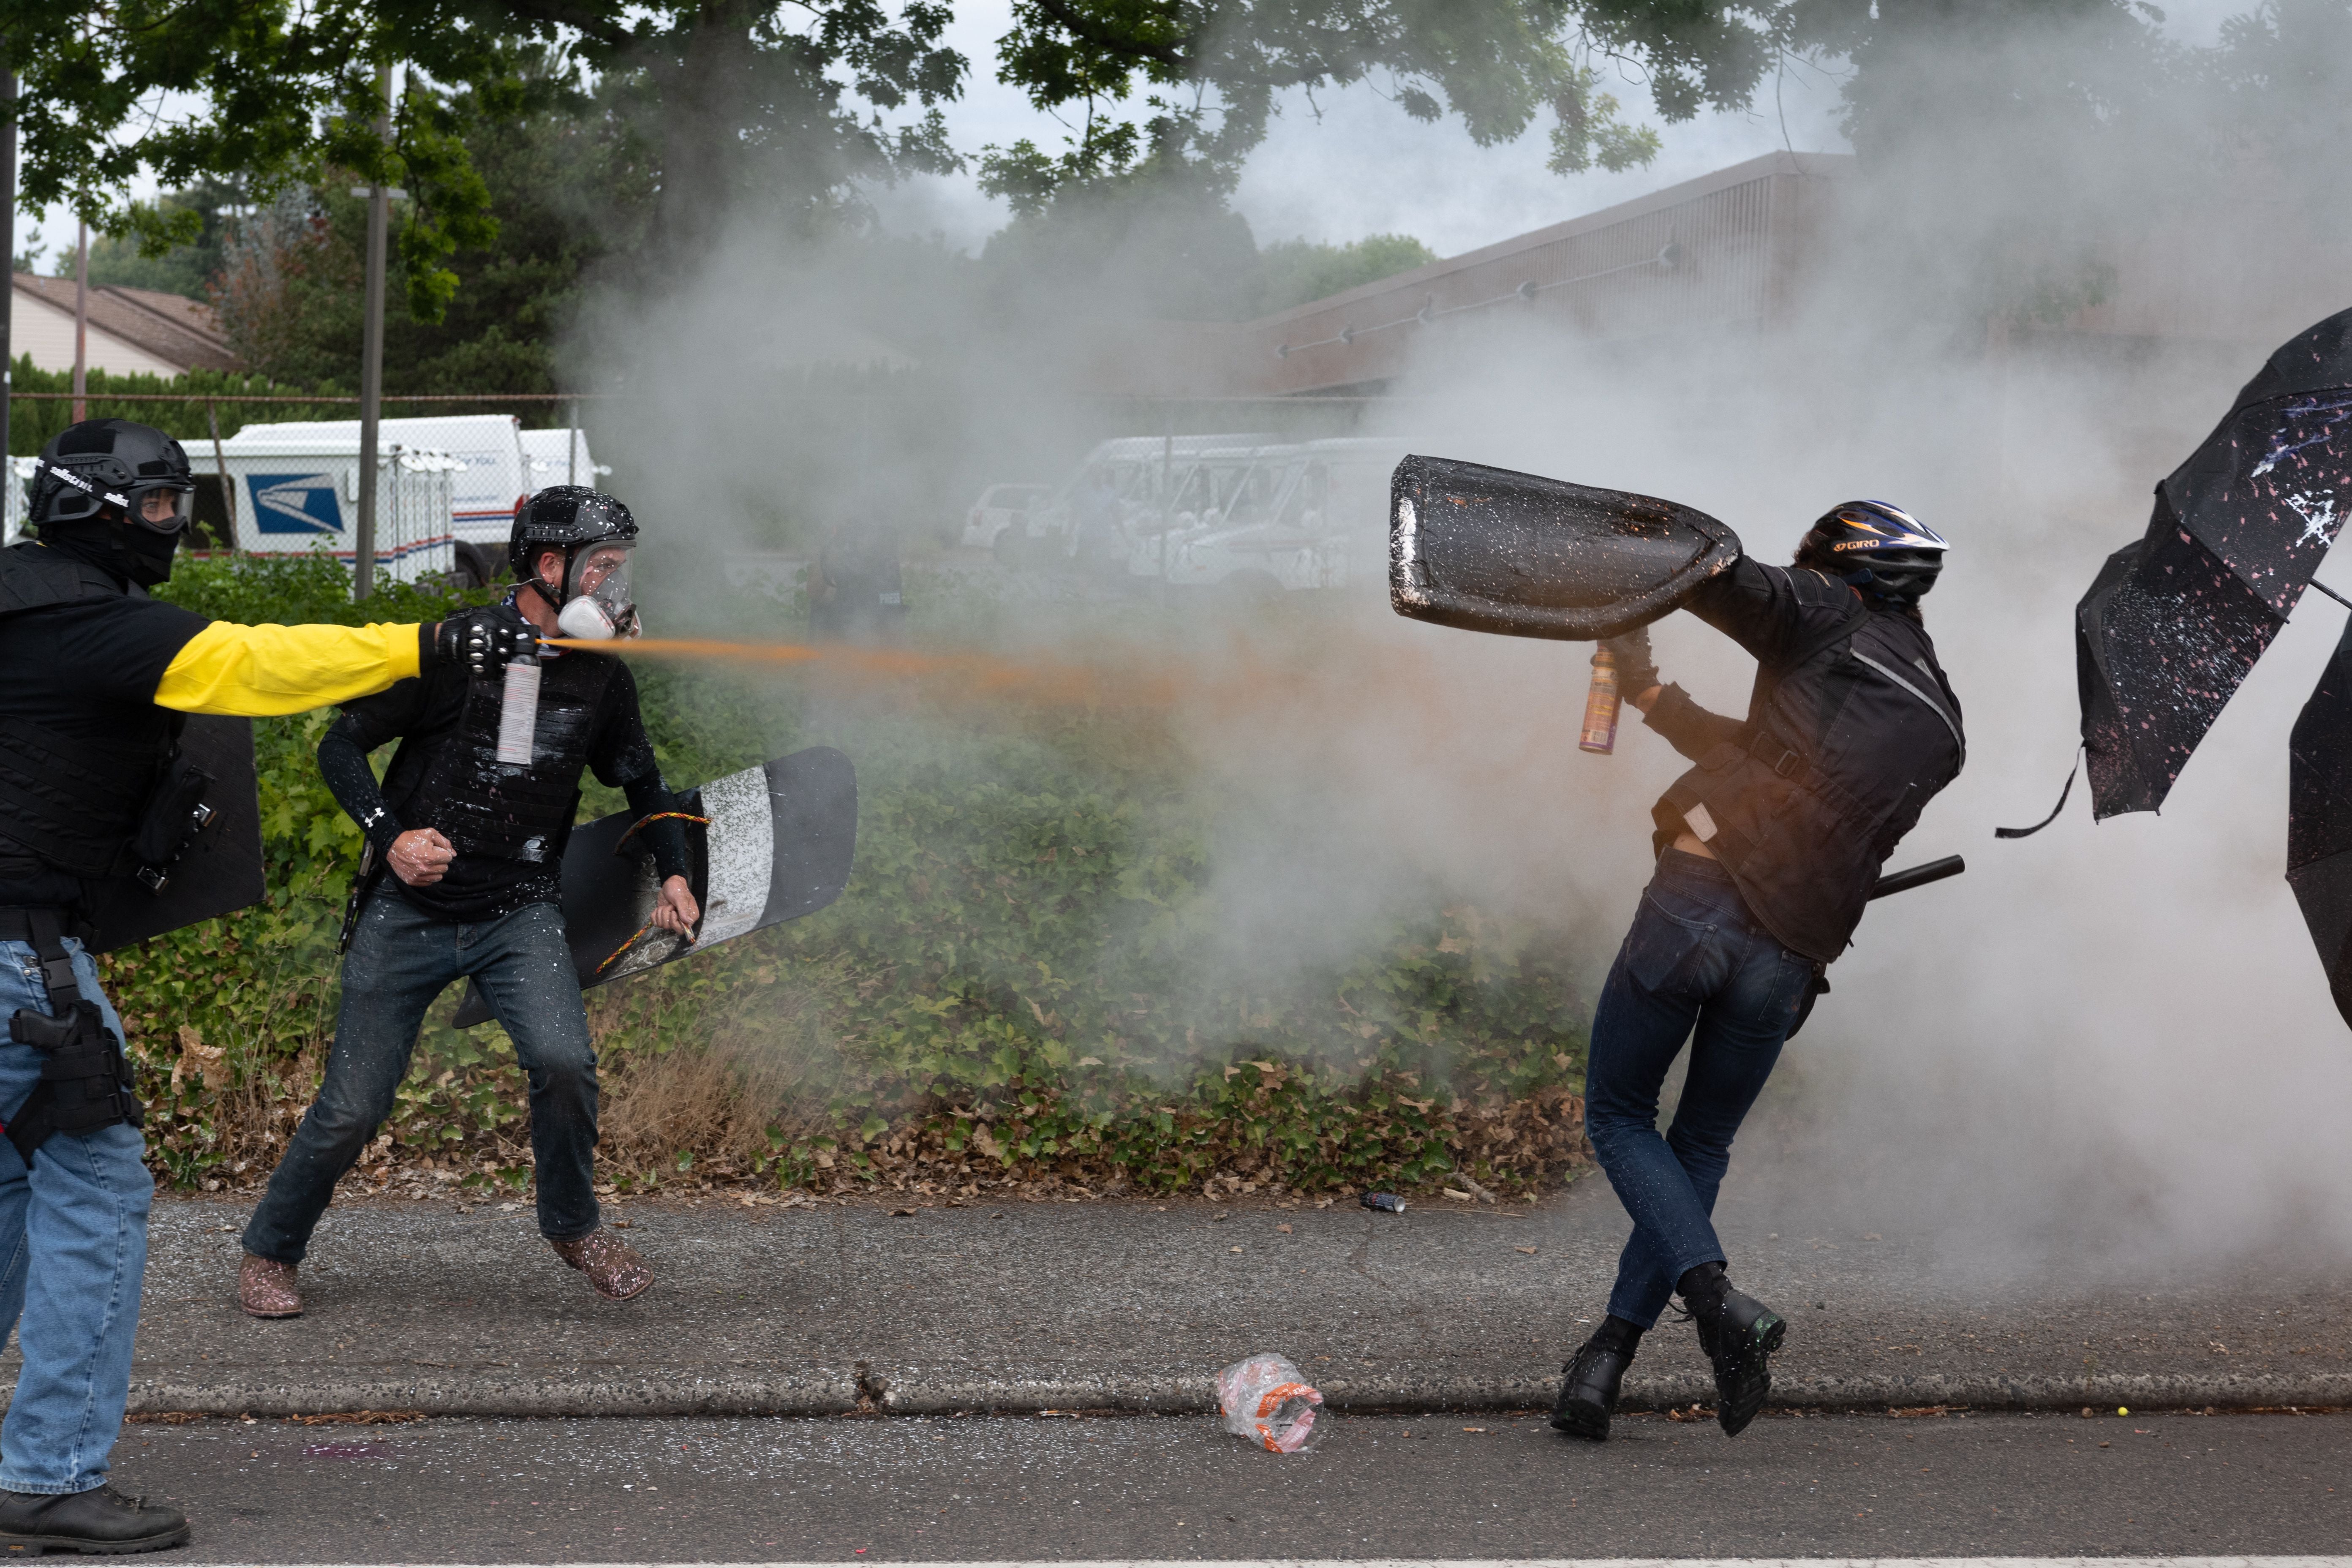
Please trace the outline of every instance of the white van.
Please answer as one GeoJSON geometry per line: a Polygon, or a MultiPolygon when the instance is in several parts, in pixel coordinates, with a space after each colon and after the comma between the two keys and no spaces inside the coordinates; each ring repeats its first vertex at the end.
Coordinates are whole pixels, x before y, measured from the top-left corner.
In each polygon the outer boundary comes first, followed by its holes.
{"type": "MultiPolygon", "coordinates": [[[[519,418],[505,414],[386,418],[379,422],[379,446],[441,453],[465,465],[453,475],[448,531],[454,542],[470,546],[456,554],[470,576],[477,566],[491,571],[502,568],[515,511],[523,497],[562,479],[533,479],[519,418]]],[[[355,419],[246,426],[229,444],[252,437],[275,443],[330,440],[347,442],[355,454],[361,422],[355,419]],[[264,429],[277,434],[261,437],[264,429]]],[[[562,457],[562,434],[558,432],[555,456],[562,457]]]]}
{"type": "MultiPolygon", "coordinates": [[[[355,421],[348,433],[306,426],[250,426],[220,444],[220,459],[226,471],[236,549],[252,553],[300,553],[324,548],[347,563],[353,559],[359,484],[359,442],[355,421]]],[[[378,453],[378,523],[373,554],[379,570],[406,581],[452,574],[457,565],[451,521],[458,481],[467,468],[454,456],[385,439],[378,453]]]]}
{"type": "Polygon", "coordinates": [[[1169,497],[1198,455],[1216,449],[1255,447],[1275,438],[1262,434],[1119,437],[1098,443],[1047,501],[1030,507],[1021,524],[999,536],[1000,550],[1008,540],[1024,542],[1030,550],[1072,557],[1079,551],[1077,510],[1097,488],[1107,488],[1115,502],[1115,527],[1122,541],[1117,553],[1126,554],[1139,532],[1156,531],[1169,497]]]}
{"type": "MultiPolygon", "coordinates": [[[[612,473],[609,466],[600,467],[592,460],[584,430],[556,428],[523,428],[518,432],[525,460],[526,494],[553,486],[574,485],[599,489],[598,477],[612,473]]],[[[512,510],[506,515],[510,529],[512,510]]],[[[501,544],[509,535],[501,533],[501,544]]]]}
{"type": "Polygon", "coordinates": [[[1368,574],[1385,582],[1388,494],[1391,476],[1408,448],[1403,440],[1383,437],[1340,437],[1262,450],[1221,510],[1168,535],[1161,576],[1174,586],[1223,586],[1267,592],[1342,588],[1368,574]]]}

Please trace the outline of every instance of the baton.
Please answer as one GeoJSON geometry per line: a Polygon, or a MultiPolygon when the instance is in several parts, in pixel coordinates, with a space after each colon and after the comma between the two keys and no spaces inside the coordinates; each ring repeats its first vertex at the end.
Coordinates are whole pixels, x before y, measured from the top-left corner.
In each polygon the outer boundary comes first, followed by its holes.
{"type": "Polygon", "coordinates": [[[1961,874],[1966,868],[1963,858],[1955,854],[1880,878],[1874,884],[1868,897],[1873,900],[1961,874]]]}

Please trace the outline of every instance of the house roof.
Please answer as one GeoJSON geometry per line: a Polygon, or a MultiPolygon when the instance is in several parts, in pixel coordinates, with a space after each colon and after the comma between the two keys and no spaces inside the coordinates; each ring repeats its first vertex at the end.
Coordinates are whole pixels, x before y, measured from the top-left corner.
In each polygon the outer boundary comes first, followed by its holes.
{"type": "MultiPolygon", "coordinates": [[[[92,285],[88,291],[88,310],[90,325],[165,361],[189,369],[234,370],[239,366],[209,305],[175,294],[116,285],[92,285]]],[[[15,289],[69,316],[75,311],[75,279],[18,272],[14,275],[15,289]]]]}

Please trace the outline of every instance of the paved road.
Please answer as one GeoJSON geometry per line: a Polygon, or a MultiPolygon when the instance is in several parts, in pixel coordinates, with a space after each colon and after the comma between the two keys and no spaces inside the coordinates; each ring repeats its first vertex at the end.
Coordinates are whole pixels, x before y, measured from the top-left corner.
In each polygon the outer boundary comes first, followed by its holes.
{"type": "Polygon", "coordinates": [[[1319,1450],[1293,1458],[1258,1453],[1202,1417],[425,1421],[399,1426],[301,1426],[280,1420],[134,1426],[117,1454],[120,1483],[190,1505],[199,1533],[187,1560],[263,1563],[971,1560],[2281,1554],[2339,1552],[2352,1537],[2352,1416],[1768,1416],[1734,1442],[1708,1426],[1636,1416],[1600,1447],[1559,1438],[1531,1415],[1339,1417],[1319,1450]]]}
{"type": "MultiPolygon", "coordinates": [[[[230,1413],[418,1409],[453,1415],[824,1414],[872,1402],[902,1414],[1053,1408],[1202,1409],[1214,1367],[1261,1349],[1292,1354],[1336,1402],[1356,1407],[1522,1407],[1540,1400],[1603,1301],[1625,1223],[1606,1186],[1588,1181],[1535,1208],[1432,1204],[1404,1214],[1149,1202],[925,1206],[894,1216],[887,1201],[786,1211],[727,1205],[631,1204],[632,1233],[662,1270],[654,1291],[621,1308],[598,1301],[547,1251],[527,1211],[374,1200],[331,1209],[302,1272],[311,1310],[297,1321],[257,1323],[233,1306],[241,1204],[178,1201],[159,1205],[135,1373],[135,1408],[230,1413]]],[[[1740,1281],[1793,1320],[1779,1373],[1783,1397],[1818,1408],[1924,1404],[2352,1405],[2352,1322],[2342,1270],[2265,1267],[2257,1273],[2054,1269],[2026,1260],[1956,1260],[1936,1237],[1869,1230],[1869,1211],[1833,1219],[1735,1194],[1722,1219],[1740,1281]]],[[[1645,1345],[1627,1392],[1659,1408],[1707,1394],[1703,1364],[1686,1329],[1645,1345]]]]}

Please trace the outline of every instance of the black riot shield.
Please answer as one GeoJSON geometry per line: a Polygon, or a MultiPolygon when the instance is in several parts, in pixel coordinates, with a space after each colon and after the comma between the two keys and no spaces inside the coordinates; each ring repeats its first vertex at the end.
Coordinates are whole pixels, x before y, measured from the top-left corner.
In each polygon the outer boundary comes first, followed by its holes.
{"type": "Polygon", "coordinates": [[[1391,584],[1392,606],[1401,616],[1470,630],[1567,640],[1595,640],[1630,631],[1673,610],[1696,586],[1738,560],[1742,549],[1731,529],[1708,515],[1668,500],[1418,454],[1400,462],[1391,482],[1391,584]]]}
{"type": "Polygon", "coordinates": [[[133,879],[124,879],[93,900],[90,951],[102,952],[260,902],[266,889],[251,721],[246,719],[201,715],[189,717],[179,740],[184,759],[213,778],[203,798],[214,815],[172,868],[168,882],[159,894],[133,879]]]}
{"type": "MultiPolygon", "coordinates": [[[[629,836],[635,814],[620,812],[574,830],[562,856],[561,904],[572,958],[583,991],[698,952],[727,940],[824,908],[839,895],[851,871],[857,810],[855,769],[840,752],[819,746],[681,792],[679,809],[709,821],[688,824],[690,884],[704,914],[694,941],[646,928],[658,889],[657,874],[640,836],[629,836]]],[[[461,1028],[488,1021],[492,1013],[478,986],[469,985],[454,1021],[461,1028]]]]}

